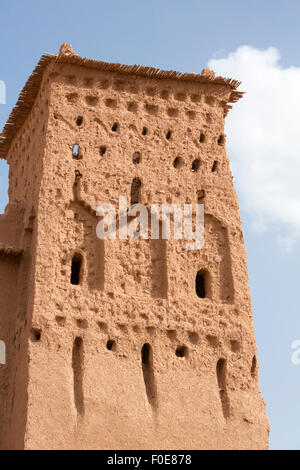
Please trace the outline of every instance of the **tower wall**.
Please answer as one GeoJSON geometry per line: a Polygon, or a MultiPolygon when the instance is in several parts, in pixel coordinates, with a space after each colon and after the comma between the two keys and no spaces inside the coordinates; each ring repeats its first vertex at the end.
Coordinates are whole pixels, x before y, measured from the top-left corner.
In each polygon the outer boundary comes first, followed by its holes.
{"type": "MultiPolygon", "coordinates": [[[[18,394],[18,404],[13,405],[11,430],[20,429],[18,438],[7,446],[31,448],[99,448],[104,449],[167,448],[172,449],[197,448],[266,448],[268,444],[268,424],[258,386],[255,342],[248,284],[246,260],[237,200],[225,148],[224,108],[231,94],[230,87],[223,83],[208,84],[146,77],[89,68],[85,66],[51,62],[43,77],[44,91],[36,102],[45,117],[41,130],[32,139],[38,149],[34,160],[38,170],[36,189],[31,203],[26,199],[24,220],[34,219],[29,251],[31,263],[25,270],[18,268],[20,289],[29,274],[26,309],[17,308],[17,314],[27,321],[22,338],[22,344],[14,371],[19,381],[12,384],[18,394]],[[201,251],[187,251],[185,240],[99,240],[96,236],[96,209],[100,203],[117,204],[120,194],[143,204],[205,204],[205,244],[201,251]],[[205,274],[205,299],[196,295],[195,284],[197,272],[205,274]],[[73,259],[81,262],[79,285],[70,284],[73,259]]],[[[19,302],[23,294],[18,290],[19,302]]]]}
{"type": "Polygon", "coordinates": [[[28,351],[28,344],[30,340],[32,316],[32,306],[35,288],[35,253],[37,244],[36,229],[36,222],[40,193],[40,183],[43,171],[43,156],[45,148],[45,138],[48,116],[48,95],[47,80],[43,80],[40,86],[39,92],[26,120],[15,136],[6,157],[9,168],[9,202],[5,210],[5,214],[0,215],[0,282],[1,298],[0,337],[6,344],[6,366],[0,366],[0,397],[1,405],[0,448],[5,449],[23,448],[26,423],[27,419],[27,399],[28,369],[30,358],[28,351]]]}

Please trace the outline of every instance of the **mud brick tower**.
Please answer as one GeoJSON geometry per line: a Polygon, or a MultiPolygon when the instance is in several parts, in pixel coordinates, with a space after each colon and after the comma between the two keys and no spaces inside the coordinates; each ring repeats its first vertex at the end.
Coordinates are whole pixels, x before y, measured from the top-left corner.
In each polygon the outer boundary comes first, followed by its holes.
{"type": "Polygon", "coordinates": [[[0,154],[9,164],[9,203],[0,219],[0,338],[7,344],[7,364],[0,366],[0,447],[6,449],[160,449],[237,449],[242,448],[263,449],[268,447],[268,423],[258,384],[256,351],[243,236],[237,201],[225,148],[224,119],[232,103],[241,97],[237,81],[216,76],[206,68],[198,75],[163,71],[147,67],[129,66],[83,59],[73,52],[71,46],[63,44],[58,55],[44,55],[26,84],[1,134],[0,154]],[[129,202],[179,204],[203,203],[205,212],[205,244],[200,251],[187,251],[184,240],[101,240],[96,237],[96,209],[100,203],[117,203],[119,195],[127,195],[129,202]]]}

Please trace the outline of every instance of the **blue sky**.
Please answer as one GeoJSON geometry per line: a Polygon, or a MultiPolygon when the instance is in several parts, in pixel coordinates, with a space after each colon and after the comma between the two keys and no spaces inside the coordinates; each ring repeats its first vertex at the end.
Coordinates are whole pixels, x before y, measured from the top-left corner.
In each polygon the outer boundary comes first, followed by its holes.
{"type": "MultiPolygon", "coordinates": [[[[300,337],[299,261],[300,199],[297,177],[300,171],[297,127],[300,99],[298,90],[300,61],[299,40],[300,1],[256,0],[249,2],[217,0],[213,2],[190,0],[181,1],[175,0],[116,0],[110,2],[98,0],[72,1],[0,0],[1,27],[0,32],[0,80],[5,81],[7,88],[6,105],[0,104],[0,128],[2,128],[26,80],[43,52],[57,53],[62,42],[70,42],[77,54],[95,59],[147,65],[198,73],[209,63],[220,73],[244,80],[241,88],[249,92],[246,99],[237,104],[227,121],[227,152],[231,160],[238,192],[245,236],[257,342],[259,351],[260,384],[271,425],[270,446],[274,449],[300,449],[300,365],[294,365],[291,360],[291,343],[300,337]]],[[[0,207],[2,211],[7,201],[7,170],[3,162],[0,166],[0,207]]]]}

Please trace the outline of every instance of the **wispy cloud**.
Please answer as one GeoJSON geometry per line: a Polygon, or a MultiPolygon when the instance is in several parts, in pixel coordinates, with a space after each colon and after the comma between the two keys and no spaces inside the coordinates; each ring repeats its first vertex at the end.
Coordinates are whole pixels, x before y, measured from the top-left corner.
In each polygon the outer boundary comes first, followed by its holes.
{"type": "Polygon", "coordinates": [[[249,46],[242,46],[222,58],[213,58],[208,65],[218,74],[231,77],[243,81],[241,88],[247,92],[239,103],[235,104],[227,119],[228,153],[243,208],[251,214],[254,229],[262,231],[272,230],[275,237],[285,248],[289,248],[300,235],[300,88],[300,68],[294,67],[284,68],[280,67],[280,53],[274,46],[262,51],[249,46]]]}

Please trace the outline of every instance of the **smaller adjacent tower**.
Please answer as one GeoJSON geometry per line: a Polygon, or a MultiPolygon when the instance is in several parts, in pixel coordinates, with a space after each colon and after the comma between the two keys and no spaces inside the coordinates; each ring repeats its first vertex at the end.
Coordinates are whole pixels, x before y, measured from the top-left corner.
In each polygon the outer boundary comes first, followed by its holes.
{"type": "Polygon", "coordinates": [[[7,365],[0,367],[0,448],[51,449],[214,449],[265,449],[268,445],[268,423],[258,385],[256,350],[243,237],[236,196],[225,148],[224,119],[229,109],[243,94],[236,90],[240,82],[216,76],[206,68],[198,75],[82,59],[65,43],[58,56],[44,55],[26,84],[1,136],[0,155],[10,166],[9,204],[0,219],[1,339],[7,343],[7,365]],[[96,236],[97,208],[100,203],[117,204],[120,195],[127,196],[128,202],[146,204],[205,204],[205,242],[201,251],[186,251],[186,240],[130,240],[99,240],[96,236]]]}

